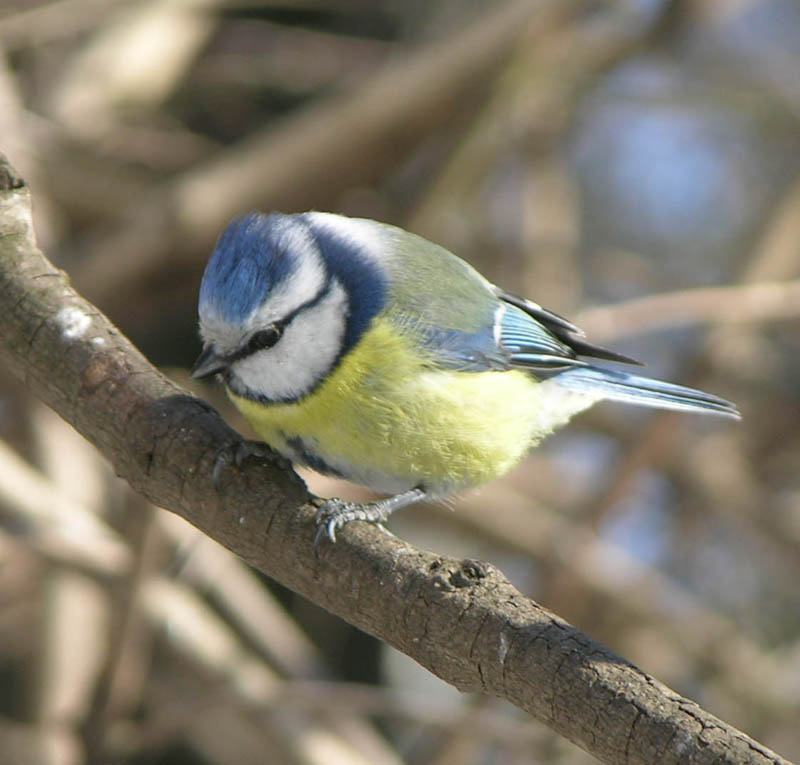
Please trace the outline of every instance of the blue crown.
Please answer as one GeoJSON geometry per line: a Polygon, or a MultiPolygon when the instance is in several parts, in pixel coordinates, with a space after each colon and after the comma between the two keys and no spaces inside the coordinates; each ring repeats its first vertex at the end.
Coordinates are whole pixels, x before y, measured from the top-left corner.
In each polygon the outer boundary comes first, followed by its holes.
{"type": "Polygon", "coordinates": [[[307,228],[294,217],[277,213],[266,215],[254,212],[235,219],[219,237],[202,279],[199,297],[201,307],[209,307],[227,321],[234,323],[242,321],[263,302],[267,295],[290,276],[294,267],[294,257],[289,253],[290,234],[296,248],[298,229],[308,238],[307,228]]]}

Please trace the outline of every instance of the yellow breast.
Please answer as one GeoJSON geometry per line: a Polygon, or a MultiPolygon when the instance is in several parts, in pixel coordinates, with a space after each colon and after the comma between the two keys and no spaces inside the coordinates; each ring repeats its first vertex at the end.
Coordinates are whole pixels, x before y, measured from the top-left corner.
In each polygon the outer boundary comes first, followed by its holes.
{"type": "Polygon", "coordinates": [[[551,427],[537,413],[538,390],[548,387],[520,370],[469,373],[432,368],[413,348],[410,340],[387,323],[377,320],[357,345],[313,392],[297,403],[264,405],[229,393],[232,400],[263,440],[288,457],[297,459],[297,442],[344,477],[380,491],[394,492],[421,485],[432,493],[443,494],[483,484],[510,470],[551,427]]]}

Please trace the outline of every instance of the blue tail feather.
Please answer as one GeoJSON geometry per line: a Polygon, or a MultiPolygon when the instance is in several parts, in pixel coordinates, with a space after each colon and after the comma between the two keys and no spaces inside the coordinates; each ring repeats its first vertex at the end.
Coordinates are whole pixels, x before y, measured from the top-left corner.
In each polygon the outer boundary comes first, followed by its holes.
{"type": "Polygon", "coordinates": [[[734,404],[716,396],[694,389],[658,380],[590,366],[569,369],[557,375],[558,383],[569,389],[598,393],[605,399],[658,408],[716,414],[740,419],[739,411],[734,404]]]}

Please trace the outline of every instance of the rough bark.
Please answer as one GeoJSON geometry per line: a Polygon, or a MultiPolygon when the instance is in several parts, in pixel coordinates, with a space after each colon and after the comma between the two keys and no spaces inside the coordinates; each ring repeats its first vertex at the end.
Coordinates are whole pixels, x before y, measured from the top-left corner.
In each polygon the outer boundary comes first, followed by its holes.
{"type": "Polygon", "coordinates": [[[483,562],[452,560],[417,549],[364,524],[353,524],[341,532],[337,545],[323,544],[316,556],[313,547],[315,508],[302,482],[277,461],[249,460],[242,467],[225,470],[218,491],[211,483],[211,467],[218,452],[239,439],[210,406],[176,386],[157,371],[103,315],[70,287],[67,275],[53,267],[34,244],[28,189],[0,154],[0,356],[6,366],[102,452],[122,478],[153,503],[177,513],[266,574],[360,628],[390,643],[462,691],[481,691],[505,698],[607,763],[787,763],[784,759],[687,700],[515,590],[498,570],[483,562]]]}

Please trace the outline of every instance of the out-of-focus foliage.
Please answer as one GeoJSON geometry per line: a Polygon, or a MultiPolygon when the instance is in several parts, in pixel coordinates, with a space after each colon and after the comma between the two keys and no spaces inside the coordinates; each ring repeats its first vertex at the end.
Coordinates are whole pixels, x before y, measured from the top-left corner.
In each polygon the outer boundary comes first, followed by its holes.
{"type": "MultiPolygon", "coordinates": [[[[38,233],[44,248],[143,350],[182,382],[195,353],[196,293],[204,262],[225,219],[251,209],[324,209],[394,222],[442,243],[499,283],[580,321],[590,337],[646,361],[651,372],[735,399],[743,411],[742,424],[602,405],[547,442],[508,478],[454,503],[455,513],[434,507],[409,510],[391,523],[396,533],[426,548],[492,560],[526,592],[679,691],[791,759],[800,757],[800,94],[800,5],[794,0],[423,2],[348,0],[5,0],[0,6],[0,146],[32,184],[38,233]]],[[[460,697],[406,659],[253,574],[213,543],[129,494],[79,438],[8,377],[0,380],[0,747],[24,762],[226,763],[231,762],[585,762],[589,757],[493,700],[460,697]]],[[[323,494],[363,497],[361,490],[309,475],[311,487],[323,494]]],[[[245,433],[217,389],[201,390],[245,433]]]]}

